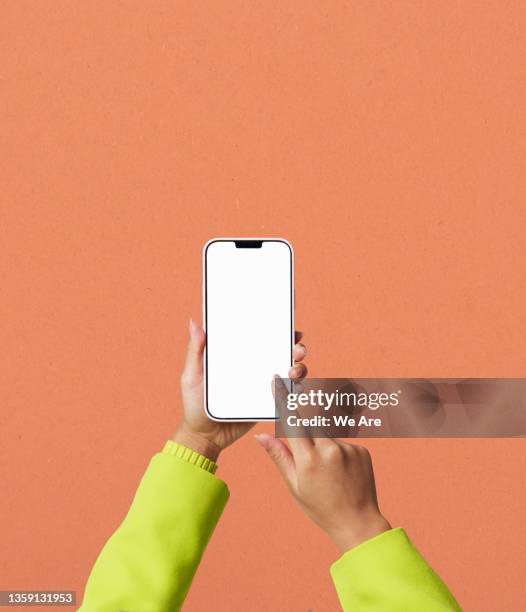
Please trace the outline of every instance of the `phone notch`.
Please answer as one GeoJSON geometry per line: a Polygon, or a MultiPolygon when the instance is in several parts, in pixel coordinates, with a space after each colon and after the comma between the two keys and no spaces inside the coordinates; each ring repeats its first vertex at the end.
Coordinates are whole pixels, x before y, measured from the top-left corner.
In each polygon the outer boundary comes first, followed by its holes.
{"type": "Polygon", "coordinates": [[[236,240],[235,243],[236,248],[244,248],[257,249],[262,247],[263,241],[261,240],[236,240]]]}

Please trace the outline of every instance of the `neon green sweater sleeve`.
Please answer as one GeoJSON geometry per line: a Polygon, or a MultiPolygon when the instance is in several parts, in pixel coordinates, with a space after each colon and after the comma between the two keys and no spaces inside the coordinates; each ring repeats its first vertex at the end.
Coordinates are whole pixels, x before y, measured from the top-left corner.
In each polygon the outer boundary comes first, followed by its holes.
{"type": "Polygon", "coordinates": [[[441,612],[462,610],[445,585],[416,549],[403,529],[393,529],[364,542],[346,553],[331,567],[331,573],[342,607],[344,611],[391,612],[441,612]]]}
{"type": "Polygon", "coordinates": [[[120,526],[107,542],[97,560],[88,579],[81,612],[169,612],[180,609],[207,544],[227,502],[229,494],[226,484],[214,475],[216,465],[199,454],[169,442],[163,451],[153,457],[138,489],[129,512],[120,526]]]}

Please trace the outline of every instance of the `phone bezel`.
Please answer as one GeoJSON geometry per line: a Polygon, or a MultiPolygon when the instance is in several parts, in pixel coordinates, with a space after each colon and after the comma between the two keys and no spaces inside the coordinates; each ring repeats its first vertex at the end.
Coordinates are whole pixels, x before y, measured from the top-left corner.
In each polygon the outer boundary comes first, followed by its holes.
{"type": "Polygon", "coordinates": [[[294,272],[294,251],[290,242],[282,238],[238,237],[233,237],[229,238],[214,238],[209,240],[205,245],[203,249],[203,324],[206,336],[204,356],[204,408],[209,418],[214,421],[221,422],[249,422],[272,421],[278,420],[276,416],[270,417],[249,417],[245,418],[239,417],[235,418],[221,417],[214,416],[209,409],[208,402],[208,354],[206,344],[208,340],[208,329],[207,312],[208,308],[207,299],[207,252],[209,247],[216,242],[262,242],[261,247],[235,247],[238,248],[263,248],[263,243],[268,242],[277,242],[285,244],[289,250],[290,274],[290,364],[292,368],[293,362],[293,351],[295,336],[294,313],[295,309],[294,272]]]}

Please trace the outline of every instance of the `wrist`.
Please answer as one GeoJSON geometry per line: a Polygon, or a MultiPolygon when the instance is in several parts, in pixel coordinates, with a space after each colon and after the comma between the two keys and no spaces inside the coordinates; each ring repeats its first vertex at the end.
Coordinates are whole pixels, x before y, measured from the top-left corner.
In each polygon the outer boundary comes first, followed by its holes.
{"type": "Polygon", "coordinates": [[[392,529],[390,523],[380,514],[364,517],[362,517],[358,520],[354,519],[340,529],[334,531],[328,534],[341,552],[344,553],[364,542],[384,532],[392,529]]]}
{"type": "Polygon", "coordinates": [[[216,462],[222,449],[216,444],[198,432],[190,430],[183,422],[178,428],[171,439],[175,442],[200,454],[215,462],[216,462]]]}

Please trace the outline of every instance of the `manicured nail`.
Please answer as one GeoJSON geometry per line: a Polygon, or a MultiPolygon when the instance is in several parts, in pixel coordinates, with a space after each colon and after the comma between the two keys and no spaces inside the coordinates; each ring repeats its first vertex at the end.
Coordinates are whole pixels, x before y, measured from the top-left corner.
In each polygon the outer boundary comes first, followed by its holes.
{"type": "Polygon", "coordinates": [[[255,434],[254,437],[262,447],[266,450],[268,449],[271,440],[271,436],[265,433],[260,433],[262,434],[255,434]]]}
{"type": "Polygon", "coordinates": [[[291,373],[291,378],[296,378],[300,377],[303,373],[303,368],[300,366],[294,366],[291,370],[290,375],[291,373]]]}
{"type": "Polygon", "coordinates": [[[305,357],[307,354],[307,349],[305,345],[301,343],[297,343],[296,346],[301,349],[305,357]]]}
{"type": "Polygon", "coordinates": [[[194,318],[190,318],[189,321],[189,330],[190,336],[194,336],[198,329],[198,327],[196,323],[193,319],[194,318]]]}

